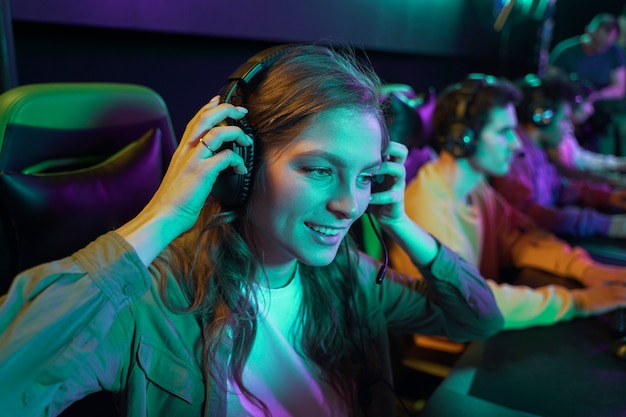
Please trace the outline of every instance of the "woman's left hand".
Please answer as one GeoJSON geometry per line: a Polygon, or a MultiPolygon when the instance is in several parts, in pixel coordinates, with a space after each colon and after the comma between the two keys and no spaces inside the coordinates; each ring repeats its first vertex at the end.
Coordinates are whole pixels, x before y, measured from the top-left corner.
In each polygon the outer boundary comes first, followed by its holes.
{"type": "Polygon", "coordinates": [[[404,202],[405,184],[405,179],[406,175],[404,165],[408,154],[408,150],[405,145],[397,142],[391,142],[389,148],[387,159],[383,161],[378,176],[384,178],[382,182],[373,182],[369,208],[368,209],[377,219],[383,226],[396,222],[405,216],[404,202]]]}
{"type": "Polygon", "coordinates": [[[433,237],[427,233],[406,214],[405,205],[405,194],[406,174],[404,165],[408,154],[408,149],[402,144],[391,141],[389,149],[389,156],[381,165],[380,173],[386,179],[379,185],[372,185],[372,193],[368,210],[376,217],[386,234],[400,246],[411,258],[416,265],[424,265],[430,263],[434,258],[439,250],[439,246],[433,237]]]}

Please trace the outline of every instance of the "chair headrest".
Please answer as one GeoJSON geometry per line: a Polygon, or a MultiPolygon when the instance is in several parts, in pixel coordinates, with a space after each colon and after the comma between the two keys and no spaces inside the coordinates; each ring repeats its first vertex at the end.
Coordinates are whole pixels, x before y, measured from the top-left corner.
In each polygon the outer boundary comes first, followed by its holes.
{"type": "Polygon", "coordinates": [[[388,115],[387,120],[389,132],[392,140],[405,144],[408,148],[430,146],[434,138],[434,132],[432,118],[434,112],[436,101],[436,95],[435,90],[431,87],[426,93],[417,95],[413,93],[412,89],[398,89],[394,91],[388,91],[386,97],[388,104],[388,115]]]}

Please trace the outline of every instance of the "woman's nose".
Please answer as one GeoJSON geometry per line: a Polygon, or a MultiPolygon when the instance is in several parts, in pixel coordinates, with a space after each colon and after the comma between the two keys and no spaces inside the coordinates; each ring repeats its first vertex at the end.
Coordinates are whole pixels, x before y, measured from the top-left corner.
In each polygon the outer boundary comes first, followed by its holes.
{"type": "Polygon", "coordinates": [[[336,191],[335,195],[329,200],[329,209],[340,217],[342,218],[351,219],[355,218],[358,214],[359,204],[358,194],[355,186],[344,185],[346,186],[339,186],[336,191]]]}

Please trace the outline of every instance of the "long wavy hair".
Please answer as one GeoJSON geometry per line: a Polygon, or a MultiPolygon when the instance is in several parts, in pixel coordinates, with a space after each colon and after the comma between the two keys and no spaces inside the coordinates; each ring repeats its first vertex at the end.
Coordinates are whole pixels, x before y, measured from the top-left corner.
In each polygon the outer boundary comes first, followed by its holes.
{"type": "MultiPolygon", "coordinates": [[[[255,247],[251,237],[254,226],[250,221],[256,194],[261,194],[266,171],[265,155],[284,147],[313,122],[318,114],[331,109],[346,108],[377,116],[381,128],[383,152],[387,149],[389,141],[379,100],[380,80],[366,60],[358,56],[351,47],[326,45],[299,45],[282,55],[251,88],[242,104],[249,110],[248,121],[254,132],[256,163],[251,197],[243,208],[229,211],[218,202],[209,198],[196,223],[190,230],[171,243],[154,263],[163,275],[172,273],[189,299],[189,306],[170,306],[196,316],[203,329],[202,354],[205,379],[214,378],[224,390],[226,378],[231,378],[240,388],[243,394],[267,415],[269,411],[263,401],[247,389],[242,373],[255,338],[258,312],[254,288],[262,269],[263,248],[255,247]]],[[[368,380],[381,376],[371,366],[376,363],[376,353],[366,327],[364,294],[357,281],[356,266],[359,258],[354,243],[347,237],[333,262],[323,267],[314,267],[300,263],[299,270],[302,278],[303,296],[297,319],[299,340],[293,341],[299,353],[318,367],[324,380],[328,382],[345,402],[351,415],[362,415],[366,406],[368,380]]],[[[167,302],[166,282],[163,278],[160,292],[167,302]]]]}

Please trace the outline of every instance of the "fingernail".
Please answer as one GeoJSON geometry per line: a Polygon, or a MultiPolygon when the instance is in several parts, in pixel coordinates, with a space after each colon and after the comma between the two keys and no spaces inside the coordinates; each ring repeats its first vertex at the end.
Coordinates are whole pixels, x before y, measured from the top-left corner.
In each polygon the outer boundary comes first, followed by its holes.
{"type": "Polygon", "coordinates": [[[236,109],[241,113],[246,114],[248,113],[248,109],[245,108],[240,106],[236,106],[236,109]]]}
{"type": "Polygon", "coordinates": [[[219,101],[220,99],[220,95],[217,95],[213,97],[210,101],[210,103],[214,103],[219,101]]]}

